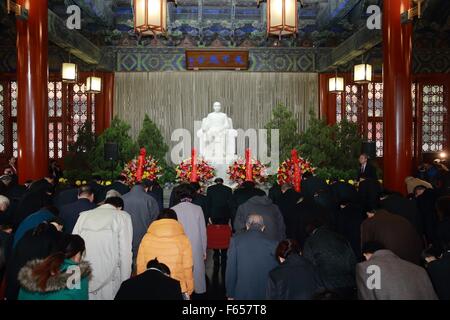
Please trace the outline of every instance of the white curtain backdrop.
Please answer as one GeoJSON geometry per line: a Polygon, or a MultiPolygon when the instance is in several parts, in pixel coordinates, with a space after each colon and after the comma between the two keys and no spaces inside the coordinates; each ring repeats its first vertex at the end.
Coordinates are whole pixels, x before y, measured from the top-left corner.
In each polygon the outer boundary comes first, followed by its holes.
{"type": "Polygon", "coordinates": [[[169,140],[174,129],[181,128],[188,129],[193,137],[194,121],[201,121],[208,113],[212,112],[212,106],[215,101],[221,102],[223,111],[232,119],[234,128],[249,129],[249,128],[262,129],[271,117],[273,107],[280,103],[286,105],[294,114],[298,121],[299,131],[303,131],[307,126],[309,118],[309,111],[311,107],[317,114],[318,108],[318,75],[314,73],[260,73],[228,71],[213,72],[209,71],[191,72],[155,72],[115,73],[115,95],[114,114],[131,125],[131,133],[133,137],[137,136],[141,128],[144,115],[148,114],[160,129],[169,146],[175,145],[169,140]]]}

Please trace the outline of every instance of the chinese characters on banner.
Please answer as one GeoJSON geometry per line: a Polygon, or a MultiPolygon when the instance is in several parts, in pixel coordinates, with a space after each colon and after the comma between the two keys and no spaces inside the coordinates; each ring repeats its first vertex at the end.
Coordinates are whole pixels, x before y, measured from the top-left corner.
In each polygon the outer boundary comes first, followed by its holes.
{"type": "Polygon", "coordinates": [[[197,70],[218,69],[227,70],[225,69],[238,70],[244,70],[248,69],[249,62],[249,58],[248,51],[220,50],[186,50],[186,70],[197,70]]]}

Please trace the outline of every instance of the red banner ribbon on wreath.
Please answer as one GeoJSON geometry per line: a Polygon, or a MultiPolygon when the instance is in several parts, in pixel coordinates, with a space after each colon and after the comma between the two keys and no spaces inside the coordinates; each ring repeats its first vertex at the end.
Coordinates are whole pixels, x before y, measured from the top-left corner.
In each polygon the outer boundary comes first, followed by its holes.
{"type": "Polygon", "coordinates": [[[293,182],[295,191],[297,192],[301,192],[301,171],[299,163],[298,154],[296,149],[292,149],[291,153],[291,157],[294,167],[294,177],[293,182]]]}
{"type": "Polygon", "coordinates": [[[249,148],[247,148],[245,152],[245,168],[246,176],[245,181],[253,181],[253,167],[251,161],[251,152],[249,148]]]}
{"type": "Polygon", "coordinates": [[[138,158],[138,164],[136,174],[136,181],[140,182],[142,181],[144,162],[145,164],[146,150],[145,148],[141,148],[140,150],[140,154],[138,158]]]}
{"type": "Polygon", "coordinates": [[[191,161],[192,169],[190,178],[190,182],[196,182],[198,181],[197,166],[196,151],[194,147],[191,152],[191,161]]]}

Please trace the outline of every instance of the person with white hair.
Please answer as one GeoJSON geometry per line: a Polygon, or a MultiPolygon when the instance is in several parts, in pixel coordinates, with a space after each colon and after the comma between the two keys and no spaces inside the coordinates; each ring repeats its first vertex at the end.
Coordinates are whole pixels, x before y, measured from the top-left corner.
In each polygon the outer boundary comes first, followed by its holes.
{"type": "Polygon", "coordinates": [[[231,240],[228,255],[225,279],[226,292],[229,300],[262,300],[266,298],[266,291],[269,272],[277,266],[277,261],[275,257],[275,252],[278,242],[270,239],[264,232],[265,226],[263,217],[257,213],[252,213],[247,216],[246,223],[246,231],[235,235],[231,240]]]}

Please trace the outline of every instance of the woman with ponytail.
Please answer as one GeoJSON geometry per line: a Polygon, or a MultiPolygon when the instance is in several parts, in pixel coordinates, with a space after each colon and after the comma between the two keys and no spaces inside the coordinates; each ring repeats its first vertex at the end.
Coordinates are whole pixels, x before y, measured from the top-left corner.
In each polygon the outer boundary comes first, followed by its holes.
{"type": "Polygon", "coordinates": [[[18,299],[21,300],[88,300],[88,284],[91,274],[91,269],[88,263],[81,261],[85,248],[84,240],[79,235],[65,235],[62,241],[61,250],[49,256],[45,259],[39,259],[30,261],[20,270],[18,278],[21,286],[18,299]]]}
{"type": "Polygon", "coordinates": [[[280,265],[271,271],[269,274],[267,293],[267,299],[272,300],[309,300],[313,298],[314,294],[321,289],[321,282],[312,264],[301,255],[300,247],[297,241],[288,239],[280,242],[276,250],[276,257],[280,265]]]}

